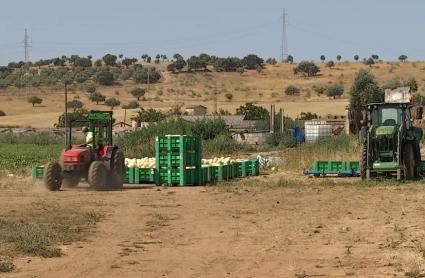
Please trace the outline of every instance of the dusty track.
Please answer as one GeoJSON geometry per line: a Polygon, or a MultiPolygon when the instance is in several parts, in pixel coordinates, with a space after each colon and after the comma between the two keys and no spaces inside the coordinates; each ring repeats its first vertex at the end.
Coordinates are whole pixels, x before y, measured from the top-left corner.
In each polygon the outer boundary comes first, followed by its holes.
{"type": "Polygon", "coordinates": [[[424,215],[425,188],[420,185],[404,185],[396,187],[378,187],[362,188],[342,185],[335,187],[317,186],[273,189],[269,188],[222,187],[194,188],[160,188],[129,189],[122,192],[110,192],[102,193],[79,191],[68,191],[52,193],[0,193],[0,203],[6,205],[14,199],[23,205],[35,199],[58,200],[66,207],[86,200],[102,203],[106,212],[106,218],[97,225],[96,232],[86,241],[63,246],[64,256],[52,259],[32,258],[20,258],[15,260],[18,269],[3,277],[316,277],[327,276],[336,277],[350,275],[361,277],[375,277],[402,276],[415,267],[423,268],[424,257],[421,245],[425,246],[424,215]]]}

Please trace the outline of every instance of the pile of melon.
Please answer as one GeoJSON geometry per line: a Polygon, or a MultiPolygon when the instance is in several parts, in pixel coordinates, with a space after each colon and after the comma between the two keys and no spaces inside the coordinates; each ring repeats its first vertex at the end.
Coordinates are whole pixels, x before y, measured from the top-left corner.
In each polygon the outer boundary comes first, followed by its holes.
{"type": "Polygon", "coordinates": [[[144,158],[138,159],[134,158],[130,159],[131,158],[125,158],[125,166],[129,168],[155,168],[156,166],[155,162],[155,158],[145,157],[144,158]]]}
{"type": "Polygon", "coordinates": [[[202,159],[202,164],[204,165],[208,165],[215,166],[231,164],[235,162],[236,162],[236,160],[231,158],[232,157],[215,157],[211,159],[202,159]]]}

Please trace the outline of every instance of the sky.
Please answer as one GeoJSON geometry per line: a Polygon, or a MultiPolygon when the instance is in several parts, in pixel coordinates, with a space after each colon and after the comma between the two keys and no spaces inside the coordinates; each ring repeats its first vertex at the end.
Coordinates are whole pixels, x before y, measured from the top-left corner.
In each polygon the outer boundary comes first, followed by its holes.
{"type": "Polygon", "coordinates": [[[220,56],[243,56],[254,53],[264,58],[270,57],[281,58],[282,25],[282,9],[286,8],[288,50],[295,60],[319,60],[320,55],[325,55],[329,59],[335,59],[338,54],[345,60],[352,60],[356,53],[362,58],[375,54],[384,60],[396,60],[400,54],[406,54],[410,60],[425,60],[425,37],[422,32],[425,25],[425,0],[293,0],[289,1],[265,0],[215,0],[211,1],[193,0],[123,0],[119,1],[103,0],[2,0],[0,12],[0,65],[24,59],[24,29],[27,28],[31,39],[30,60],[76,54],[82,56],[91,55],[95,58],[101,58],[105,53],[122,54],[126,57],[140,57],[144,52],[154,56],[158,53],[165,54],[170,57],[175,53],[181,53],[185,58],[202,53],[220,56]]]}

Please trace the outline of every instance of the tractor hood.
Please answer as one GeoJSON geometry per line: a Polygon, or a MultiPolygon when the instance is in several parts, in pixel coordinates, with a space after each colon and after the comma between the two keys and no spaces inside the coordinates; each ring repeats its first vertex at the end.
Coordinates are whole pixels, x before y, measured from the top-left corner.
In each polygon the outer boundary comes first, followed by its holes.
{"type": "Polygon", "coordinates": [[[395,134],[397,130],[398,126],[378,126],[375,131],[376,136],[386,136],[395,134]]]}

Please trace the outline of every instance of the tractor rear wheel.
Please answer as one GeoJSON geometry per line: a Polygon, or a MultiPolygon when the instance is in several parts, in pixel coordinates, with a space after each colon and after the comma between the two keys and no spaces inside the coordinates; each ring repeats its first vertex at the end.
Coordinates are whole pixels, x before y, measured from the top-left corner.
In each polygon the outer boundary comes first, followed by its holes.
{"type": "Polygon", "coordinates": [[[47,188],[51,191],[56,191],[60,190],[63,178],[62,173],[62,169],[59,163],[57,162],[49,162],[45,167],[44,178],[44,182],[47,188]]]}
{"type": "Polygon", "coordinates": [[[404,176],[406,180],[410,180],[414,179],[418,177],[417,163],[416,158],[414,147],[412,143],[406,143],[403,150],[403,163],[405,168],[404,172],[404,176]]]}
{"type": "Polygon", "coordinates": [[[93,189],[101,191],[102,190],[107,190],[108,188],[108,171],[105,165],[100,161],[95,161],[93,162],[92,162],[89,168],[88,175],[88,182],[93,189]]]}
{"type": "Polygon", "coordinates": [[[125,169],[125,160],[124,155],[122,151],[118,149],[116,149],[113,155],[113,159],[111,173],[111,188],[114,189],[122,189],[124,180],[123,181],[123,176],[125,169]]]}
{"type": "Polygon", "coordinates": [[[367,171],[367,156],[368,158],[367,151],[368,151],[367,144],[366,128],[362,128],[360,132],[361,137],[360,138],[361,147],[360,162],[360,175],[362,180],[366,180],[367,179],[371,177],[369,176],[368,178],[367,171]]]}

